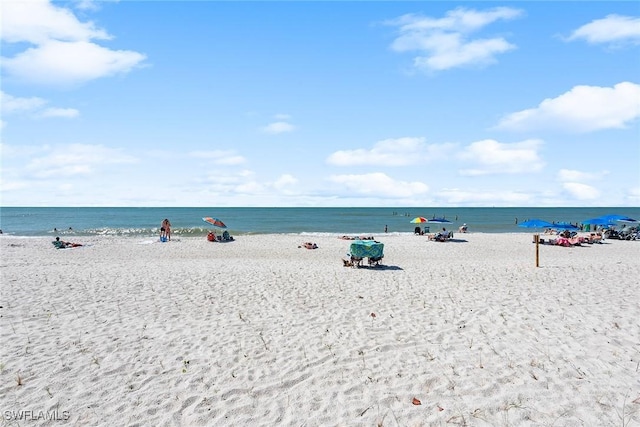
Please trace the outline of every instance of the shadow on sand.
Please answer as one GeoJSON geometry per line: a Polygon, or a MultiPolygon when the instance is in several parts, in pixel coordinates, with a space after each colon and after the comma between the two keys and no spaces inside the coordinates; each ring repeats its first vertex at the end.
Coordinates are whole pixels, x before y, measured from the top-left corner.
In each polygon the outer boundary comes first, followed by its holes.
{"type": "Polygon", "coordinates": [[[399,270],[403,270],[402,268],[398,266],[386,265],[377,265],[371,266],[364,264],[363,265],[359,267],[355,267],[358,269],[379,270],[392,270],[390,271],[399,270]]]}

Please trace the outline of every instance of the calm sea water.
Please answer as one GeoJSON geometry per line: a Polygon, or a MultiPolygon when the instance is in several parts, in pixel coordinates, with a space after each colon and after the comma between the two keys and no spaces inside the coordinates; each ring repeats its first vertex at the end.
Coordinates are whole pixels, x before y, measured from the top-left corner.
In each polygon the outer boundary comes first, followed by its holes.
{"type": "MultiPolygon", "coordinates": [[[[412,233],[416,225],[409,222],[415,217],[444,217],[451,221],[446,227],[455,230],[465,222],[471,232],[497,233],[528,232],[532,230],[516,226],[516,222],[537,218],[549,221],[579,223],[587,219],[608,214],[619,214],[640,220],[640,208],[435,208],[431,207],[413,208],[127,208],[123,207],[103,208],[84,207],[80,208],[58,207],[47,208],[21,207],[0,207],[0,228],[5,235],[24,236],[49,236],[57,234],[143,236],[156,236],[163,218],[169,218],[173,226],[173,235],[203,235],[213,227],[202,221],[202,217],[211,216],[223,220],[232,235],[263,234],[297,234],[378,235],[384,233],[385,225],[389,233],[412,233]]],[[[417,224],[430,226],[432,232],[441,229],[443,225],[431,224],[417,224]]]]}

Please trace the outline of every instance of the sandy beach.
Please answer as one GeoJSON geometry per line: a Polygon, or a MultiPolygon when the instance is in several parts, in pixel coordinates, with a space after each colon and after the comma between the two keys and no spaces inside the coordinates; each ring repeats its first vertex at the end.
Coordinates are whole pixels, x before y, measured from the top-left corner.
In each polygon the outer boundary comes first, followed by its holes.
{"type": "Polygon", "coordinates": [[[203,238],[174,237],[171,242],[161,243],[155,238],[77,237],[84,247],[55,250],[49,238],[1,237],[0,354],[0,408],[4,425],[165,426],[259,425],[264,426],[639,426],[640,417],[640,242],[612,240],[578,247],[540,246],[540,267],[535,267],[535,246],[529,233],[497,234],[456,234],[454,241],[439,243],[414,235],[375,235],[385,246],[382,267],[348,268],[342,263],[351,242],[332,236],[270,235],[240,236],[232,243],[212,243],[203,238]],[[304,241],[316,242],[318,249],[299,248],[304,241]]]}

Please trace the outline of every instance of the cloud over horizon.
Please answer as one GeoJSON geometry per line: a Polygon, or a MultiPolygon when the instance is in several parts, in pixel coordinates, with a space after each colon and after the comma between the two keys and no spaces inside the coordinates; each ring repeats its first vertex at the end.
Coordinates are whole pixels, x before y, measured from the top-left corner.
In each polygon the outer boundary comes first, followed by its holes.
{"type": "Polygon", "coordinates": [[[483,140],[472,143],[468,146],[459,154],[459,158],[472,162],[476,164],[476,168],[464,169],[460,170],[460,175],[473,176],[478,176],[492,174],[517,174],[538,172],[543,168],[545,164],[539,156],[538,151],[543,144],[541,140],[528,140],[516,143],[503,143],[493,140],[483,140]]]}
{"type": "Polygon", "coordinates": [[[456,147],[456,144],[426,144],[426,139],[423,137],[402,137],[400,138],[380,140],[370,149],[363,148],[350,150],[340,150],[330,154],[326,161],[329,164],[335,166],[354,166],[361,165],[397,167],[437,160],[444,157],[456,147]]]}
{"type": "Polygon", "coordinates": [[[428,185],[424,183],[416,181],[411,182],[396,180],[384,173],[377,172],[365,174],[353,174],[333,175],[329,177],[329,181],[344,187],[351,193],[366,195],[375,195],[393,198],[401,198],[414,197],[426,194],[429,189],[428,185]]]}

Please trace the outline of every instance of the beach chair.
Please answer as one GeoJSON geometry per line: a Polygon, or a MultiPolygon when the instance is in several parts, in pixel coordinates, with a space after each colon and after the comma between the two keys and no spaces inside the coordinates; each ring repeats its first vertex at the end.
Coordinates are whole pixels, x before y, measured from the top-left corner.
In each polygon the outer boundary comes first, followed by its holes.
{"type": "Polygon", "coordinates": [[[363,260],[368,257],[368,264],[371,266],[379,266],[383,256],[383,252],[384,244],[373,240],[359,240],[361,241],[356,241],[350,245],[350,254],[349,254],[351,261],[354,265],[354,267],[358,267],[362,266],[363,260]]]}
{"type": "Polygon", "coordinates": [[[381,265],[381,262],[383,258],[383,256],[379,256],[381,257],[370,257],[368,258],[368,262],[369,266],[375,267],[381,265]]]}
{"type": "Polygon", "coordinates": [[[584,238],[582,237],[576,236],[569,238],[569,243],[573,246],[582,246],[582,243],[584,243],[584,238]]]}
{"type": "Polygon", "coordinates": [[[448,233],[445,234],[445,233],[440,232],[436,234],[429,240],[433,240],[439,242],[444,242],[446,241],[448,237],[448,233]]]}
{"type": "Polygon", "coordinates": [[[351,266],[355,268],[358,268],[362,266],[363,260],[365,258],[355,256],[352,254],[350,254],[350,258],[351,266]]]}
{"type": "Polygon", "coordinates": [[[67,247],[65,243],[66,242],[64,242],[60,240],[54,240],[56,241],[52,241],[52,243],[56,249],[63,249],[67,247]]]}

